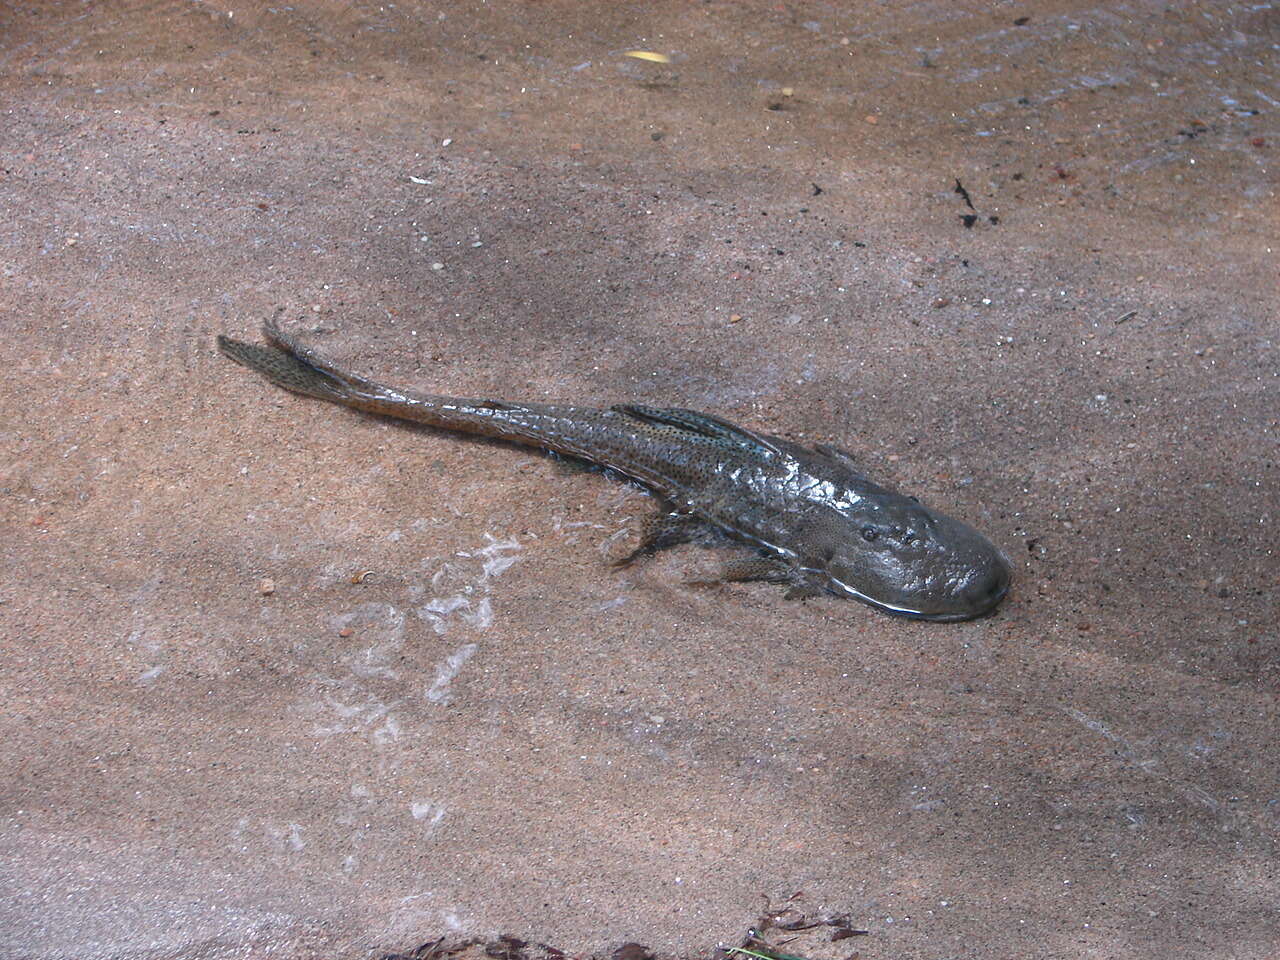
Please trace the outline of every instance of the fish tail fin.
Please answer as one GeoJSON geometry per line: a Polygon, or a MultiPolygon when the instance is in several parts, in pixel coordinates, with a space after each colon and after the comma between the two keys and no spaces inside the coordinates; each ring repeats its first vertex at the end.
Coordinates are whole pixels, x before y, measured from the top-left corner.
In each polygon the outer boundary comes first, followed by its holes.
{"type": "MultiPolygon", "coordinates": [[[[272,320],[262,327],[266,344],[252,344],[218,335],[217,346],[226,357],[256,372],[275,385],[295,393],[343,404],[369,413],[400,418],[437,427],[502,438],[579,455],[587,453],[541,426],[540,405],[510,404],[489,400],[470,400],[394,389],[341,368],[280,330],[272,320]]],[[[553,419],[558,423],[564,416],[558,413],[553,419]]]]}
{"type": "Polygon", "coordinates": [[[337,402],[349,401],[352,397],[351,386],[333,373],[319,368],[293,352],[274,345],[251,344],[220,335],[216,338],[218,349],[231,360],[258,373],[275,385],[299,394],[337,402]]]}

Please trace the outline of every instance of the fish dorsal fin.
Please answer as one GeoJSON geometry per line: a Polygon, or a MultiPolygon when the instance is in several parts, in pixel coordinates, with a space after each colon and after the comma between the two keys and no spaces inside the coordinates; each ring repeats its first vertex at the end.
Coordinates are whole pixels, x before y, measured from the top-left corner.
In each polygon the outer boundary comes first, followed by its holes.
{"type": "Polygon", "coordinates": [[[731,443],[742,448],[781,456],[784,452],[770,439],[717,417],[697,411],[679,408],[660,408],[639,404],[613,405],[612,410],[649,422],[677,427],[699,435],[731,443]]]}
{"type": "Polygon", "coordinates": [[[852,455],[848,452],[838,447],[827,444],[819,443],[814,445],[814,451],[861,475],[861,469],[852,455]]]}
{"type": "Polygon", "coordinates": [[[861,491],[874,493],[890,493],[894,492],[887,488],[875,483],[866,477],[853,455],[847,451],[832,445],[819,443],[814,445],[814,450],[835,465],[844,469],[847,473],[846,479],[855,481],[861,491]]]}

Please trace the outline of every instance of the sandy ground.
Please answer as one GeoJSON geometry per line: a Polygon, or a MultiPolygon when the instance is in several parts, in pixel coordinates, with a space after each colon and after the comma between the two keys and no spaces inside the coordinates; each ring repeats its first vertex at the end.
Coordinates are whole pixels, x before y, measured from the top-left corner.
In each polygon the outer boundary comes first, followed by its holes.
{"type": "Polygon", "coordinates": [[[2,417],[0,958],[365,958],[505,934],[591,955],[633,940],[668,958],[739,943],[768,902],[841,915],[868,935],[828,944],[825,928],[785,948],[815,958],[1274,958],[1280,946],[1277,562],[1279,11],[1268,3],[829,3],[307,2],[9,3],[0,15],[2,417]],[[996,617],[960,626],[903,622],[836,598],[789,604],[769,585],[690,586],[708,552],[686,547],[620,573],[605,561],[652,506],[641,491],[527,451],[402,426],[277,392],[215,354],[216,331],[250,337],[275,314],[333,356],[393,383],[477,396],[690,405],[784,436],[845,444],[880,478],[982,527],[1016,560],[1016,590],[996,617]],[[667,53],[667,65],[623,56],[633,48],[667,53]]]}

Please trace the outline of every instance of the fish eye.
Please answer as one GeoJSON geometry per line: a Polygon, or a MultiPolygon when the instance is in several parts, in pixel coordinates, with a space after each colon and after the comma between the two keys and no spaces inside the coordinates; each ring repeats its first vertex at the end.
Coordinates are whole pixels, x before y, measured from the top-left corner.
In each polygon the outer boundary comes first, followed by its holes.
{"type": "Polygon", "coordinates": [[[861,529],[861,535],[866,542],[874,542],[879,536],[879,532],[873,526],[867,526],[861,529]]]}

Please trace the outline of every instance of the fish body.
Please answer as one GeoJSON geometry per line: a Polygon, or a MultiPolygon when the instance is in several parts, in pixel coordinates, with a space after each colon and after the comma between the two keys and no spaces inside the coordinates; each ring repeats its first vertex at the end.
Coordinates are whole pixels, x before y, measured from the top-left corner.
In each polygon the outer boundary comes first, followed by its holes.
{"type": "Polygon", "coordinates": [[[635,555],[692,537],[694,528],[711,526],[755,548],[756,556],[726,567],[726,579],[764,579],[791,584],[793,597],[825,591],[863,601],[892,614],[942,621],[969,620],[996,607],[1008,590],[1011,569],[1001,552],[976,530],[870,481],[858,471],[850,454],[829,445],[808,447],[749,430],[700,411],[627,404],[604,408],[566,404],[469,399],[395,389],[343,370],[268,323],[264,328],[266,346],[218,337],[221,352],[285,389],[371,412],[547,449],[593,462],[641,482],[672,505],[635,555]]]}

